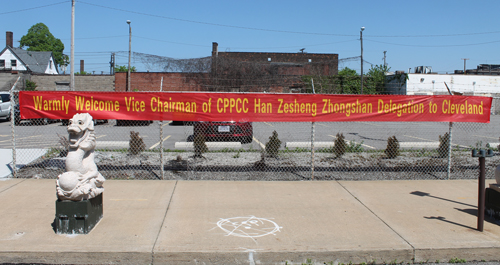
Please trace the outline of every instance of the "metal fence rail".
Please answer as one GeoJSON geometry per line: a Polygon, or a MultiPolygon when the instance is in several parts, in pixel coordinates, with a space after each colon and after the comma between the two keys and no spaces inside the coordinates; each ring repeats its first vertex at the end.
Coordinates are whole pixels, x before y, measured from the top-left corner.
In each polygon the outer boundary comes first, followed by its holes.
{"type": "MultiPolygon", "coordinates": [[[[226,138],[248,128],[239,123],[201,125],[179,121],[147,122],[123,121],[96,121],[95,130],[97,145],[95,152],[95,161],[101,174],[108,179],[167,179],[212,180],[371,180],[398,179],[475,179],[478,175],[478,159],[471,157],[471,148],[492,148],[496,155],[486,160],[487,178],[493,178],[495,169],[500,161],[500,156],[498,152],[500,124],[500,117],[492,115],[490,124],[466,123],[423,122],[320,122],[313,123],[257,122],[251,123],[251,138],[226,138]],[[221,134],[211,139],[209,130],[221,134]],[[451,134],[451,143],[446,137],[451,134]]],[[[61,121],[39,120],[15,120],[16,109],[13,102],[12,142],[2,142],[3,148],[13,148],[14,178],[46,178],[53,179],[65,171],[67,128],[61,121]]],[[[17,94],[13,93],[12,98],[16,99],[17,94]]]]}

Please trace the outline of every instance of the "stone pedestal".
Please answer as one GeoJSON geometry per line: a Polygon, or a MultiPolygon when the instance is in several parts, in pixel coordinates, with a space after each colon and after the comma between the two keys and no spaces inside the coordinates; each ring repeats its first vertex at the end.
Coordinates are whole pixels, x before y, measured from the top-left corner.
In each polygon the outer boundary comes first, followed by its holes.
{"type": "Polygon", "coordinates": [[[103,193],[89,200],[75,201],[66,201],[56,200],[56,212],[55,216],[56,232],[59,234],[88,234],[98,222],[99,222],[103,215],[103,206],[102,201],[103,193]]]}
{"type": "Polygon", "coordinates": [[[486,189],[485,198],[485,213],[496,220],[500,220],[500,186],[497,184],[490,184],[490,187],[486,189]]]}

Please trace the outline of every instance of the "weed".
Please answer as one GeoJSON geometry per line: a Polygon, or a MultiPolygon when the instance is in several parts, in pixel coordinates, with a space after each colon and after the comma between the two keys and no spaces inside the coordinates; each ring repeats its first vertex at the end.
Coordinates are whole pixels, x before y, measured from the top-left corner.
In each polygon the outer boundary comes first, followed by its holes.
{"type": "Polygon", "coordinates": [[[449,263],[466,263],[467,261],[465,259],[453,258],[449,260],[449,263]]]}
{"type": "Polygon", "coordinates": [[[348,145],[346,147],[346,151],[349,152],[355,153],[359,152],[363,152],[365,150],[362,148],[362,144],[365,142],[363,140],[361,143],[357,143],[353,141],[350,141],[348,145]]]}
{"type": "Polygon", "coordinates": [[[339,158],[345,154],[347,150],[347,145],[345,139],[345,138],[342,133],[337,133],[336,138],[334,141],[334,144],[333,151],[335,154],[337,158],[339,158]]]}
{"type": "Polygon", "coordinates": [[[237,154],[234,155],[233,158],[240,158],[240,151],[238,151],[237,154]]]}
{"type": "Polygon", "coordinates": [[[476,144],[476,149],[481,149],[482,147],[482,141],[477,141],[476,144]]]}
{"type": "Polygon", "coordinates": [[[53,157],[57,154],[60,153],[60,150],[59,150],[55,148],[51,147],[50,150],[49,148],[45,154],[45,157],[53,157]]]}
{"type": "Polygon", "coordinates": [[[307,258],[305,263],[302,263],[302,265],[308,265],[313,264],[312,259],[308,258],[308,260],[307,258]]]}

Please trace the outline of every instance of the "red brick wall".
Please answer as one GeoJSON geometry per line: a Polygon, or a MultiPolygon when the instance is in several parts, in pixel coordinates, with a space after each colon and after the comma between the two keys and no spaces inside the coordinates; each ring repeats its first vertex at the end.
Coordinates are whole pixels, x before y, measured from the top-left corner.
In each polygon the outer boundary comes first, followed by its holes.
{"type": "MultiPolygon", "coordinates": [[[[161,79],[163,76],[163,82],[162,91],[204,91],[204,86],[200,82],[207,79],[209,74],[199,73],[169,73],[147,72],[131,72],[131,87],[130,91],[160,91],[161,79]]],[[[115,91],[126,91],[127,76],[127,72],[117,72],[115,75],[115,91]]]]}
{"type": "Polygon", "coordinates": [[[279,70],[286,74],[311,75],[338,75],[338,54],[326,54],[304,53],[265,53],[243,52],[218,52],[218,56],[222,58],[232,59],[240,61],[251,62],[267,63],[271,64],[276,63],[286,63],[279,68],[285,68],[285,70],[279,70]],[[294,67],[285,65],[287,63],[300,65],[302,67],[295,67],[298,69],[290,69],[294,67]]]}

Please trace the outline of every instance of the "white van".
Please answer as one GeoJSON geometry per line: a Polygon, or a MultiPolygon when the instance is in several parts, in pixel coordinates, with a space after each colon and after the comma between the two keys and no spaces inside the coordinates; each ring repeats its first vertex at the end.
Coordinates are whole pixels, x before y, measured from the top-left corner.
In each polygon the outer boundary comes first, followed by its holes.
{"type": "Polygon", "coordinates": [[[8,122],[11,118],[11,110],[10,93],[6,91],[0,91],[0,119],[6,119],[8,122]]]}

